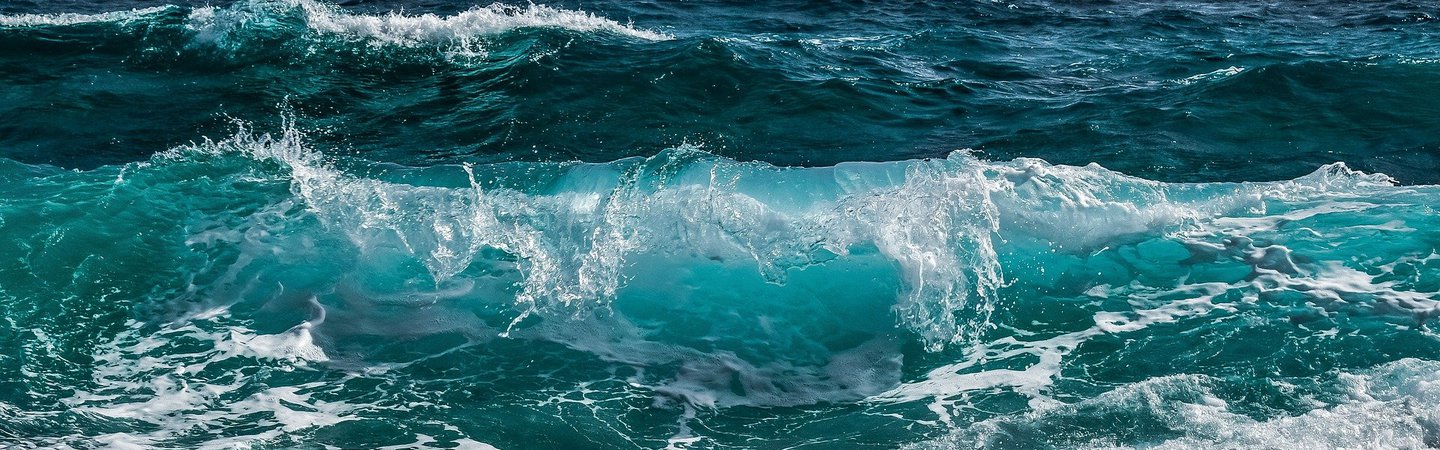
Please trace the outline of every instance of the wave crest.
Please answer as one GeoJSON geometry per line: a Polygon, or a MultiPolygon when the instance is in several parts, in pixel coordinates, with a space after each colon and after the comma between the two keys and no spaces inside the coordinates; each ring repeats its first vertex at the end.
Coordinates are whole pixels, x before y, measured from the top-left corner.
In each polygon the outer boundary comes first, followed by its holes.
{"type": "Polygon", "coordinates": [[[411,46],[429,43],[454,43],[530,28],[557,28],[577,32],[601,32],[647,40],[670,40],[668,35],[638,28],[590,13],[532,4],[522,7],[497,3],[472,9],[450,16],[431,14],[409,15],[393,12],[382,15],[354,14],[333,5],[311,0],[253,0],[226,8],[204,7],[190,12],[188,27],[207,39],[253,22],[290,14],[299,16],[312,32],[346,38],[370,40],[377,43],[411,46]]]}
{"type": "Polygon", "coordinates": [[[158,15],[176,8],[175,6],[158,6],[154,7],[90,14],[69,13],[0,15],[0,27],[11,27],[66,26],[91,23],[113,23],[124,24],[144,20],[149,20],[158,15]]]}

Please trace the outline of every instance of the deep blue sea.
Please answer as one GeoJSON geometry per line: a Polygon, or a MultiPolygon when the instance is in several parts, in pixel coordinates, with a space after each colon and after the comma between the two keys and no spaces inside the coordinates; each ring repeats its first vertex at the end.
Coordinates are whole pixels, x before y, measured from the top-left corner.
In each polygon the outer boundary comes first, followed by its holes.
{"type": "Polygon", "coordinates": [[[607,0],[528,3],[284,0],[215,1],[0,0],[0,448],[413,449],[890,449],[1416,449],[1440,447],[1440,80],[1440,3],[1428,1],[788,0],[607,0]]]}

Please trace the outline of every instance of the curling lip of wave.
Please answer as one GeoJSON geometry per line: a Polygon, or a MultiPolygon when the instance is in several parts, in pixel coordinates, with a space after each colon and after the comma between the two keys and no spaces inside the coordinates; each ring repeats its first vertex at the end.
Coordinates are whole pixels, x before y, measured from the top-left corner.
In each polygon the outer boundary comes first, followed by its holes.
{"type": "MultiPolygon", "coordinates": [[[[447,16],[433,14],[407,15],[392,12],[382,15],[369,15],[352,13],[331,5],[311,0],[254,0],[226,7],[201,7],[190,11],[187,26],[202,36],[235,27],[260,15],[280,14],[286,11],[299,11],[310,29],[319,33],[371,40],[382,43],[409,45],[431,42],[451,42],[531,28],[557,28],[580,32],[604,32],[646,40],[668,40],[672,37],[663,33],[638,28],[587,12],[531,4],[523,7],[496,3],[447,16]]],[[[104,22],[126,23],[141,20],[177,7],[172,5],[93,14],[29,14],[0,16],[0,27],[60,26],[104,22]]]]}

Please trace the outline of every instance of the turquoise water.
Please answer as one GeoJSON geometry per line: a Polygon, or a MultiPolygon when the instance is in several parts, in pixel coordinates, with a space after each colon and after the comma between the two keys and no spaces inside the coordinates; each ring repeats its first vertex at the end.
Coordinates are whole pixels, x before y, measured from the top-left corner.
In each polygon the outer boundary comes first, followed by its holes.
{"type": "Polygon", "coordinates": [[[1440,214],[1440,102],[1440,10],[1422,3],[1157,3],[617,2],[505,6],[426,2],[342,5],[294,0],[207,5],[12,2],[0,5],[0,351],[0,445],[27,448],[1440,448],[1440,214]]]}

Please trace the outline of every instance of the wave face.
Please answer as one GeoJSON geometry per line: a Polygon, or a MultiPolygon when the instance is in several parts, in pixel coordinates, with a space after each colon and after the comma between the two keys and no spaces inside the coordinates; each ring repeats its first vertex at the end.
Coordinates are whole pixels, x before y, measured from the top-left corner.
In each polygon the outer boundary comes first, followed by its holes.
{"type": "Polygon", "coordinates": [[[1436,9],[1423,3],[1225,4],[1018,2],[927,4],[881,2],[453,4],[444,2],[333,4],[312,0],[245,0],[213,4],[97,3],[82,1],[0,3],[0,447],[37,448],[1361,448],[1440,447],[1440,245],[1436,9]]]}

